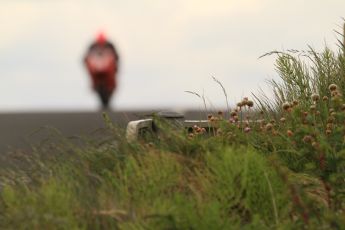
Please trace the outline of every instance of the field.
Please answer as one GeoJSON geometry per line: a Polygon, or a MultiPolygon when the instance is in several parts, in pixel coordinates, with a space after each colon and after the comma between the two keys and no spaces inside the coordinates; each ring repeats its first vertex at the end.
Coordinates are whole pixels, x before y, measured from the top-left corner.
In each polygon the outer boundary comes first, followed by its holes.
{"type": "MultiPolygon", "coordinates": [[[[113,125],[105,114],[104,119],[107,129],[102,138],[84,137],[71,139],[63,136],[56,130],[50,130],[46,141],[34,146],[30,153],[15,151],[4,156],[6,163],[0,170],[0,229],[341,229],[345,228],[345,84],[345,58],[341,47],[337,53],[326,48],[319,53],[310,48],[306,51],[273,52],[266,55],[276,55],[275,67],[281,79],[270,81],[275,98],[267,98],[264,93],[247,97],[230,109],[224,85],[215,78],[215,82],[223,90],[227,107],[226,111],[212,112],[205,107],[205,113],[210,113],[207,118],[214,128],[206,129],[195,127],[191,130],[177,130],[158,118],[159,138],[148,134],[138,142],[127,143],[123,130],[113,125]]],[[[200,98],[200,103],[204,103],[203,96],[191,92],[200,98]]]]}

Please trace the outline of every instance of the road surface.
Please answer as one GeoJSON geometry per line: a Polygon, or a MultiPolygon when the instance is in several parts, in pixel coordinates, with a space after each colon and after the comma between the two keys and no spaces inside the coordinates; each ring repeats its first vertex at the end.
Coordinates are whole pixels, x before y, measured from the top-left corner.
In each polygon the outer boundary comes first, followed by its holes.
{"type": "MultiPolygon", "coordinates": [[[[26,149],[30,148],[30,145],[40,142],[45,138],[46,134],[43,130],[44,127],[52,127],[60,131],[65,137],[74,136],[87,135],[99,129],[105,128],[105,123],[103,117],[102,112],[37,112],[33,113],[0,113],[0,154],[15,149],[26,149]]],[[[107,112],[113,123],[120,127],[125,128],[129,121],[143,118],[147,115],[152,114],[153,110],[149,110],[147,111],[127,111],[107,112]]],[[[204,112],[196,111],[190,111],[188,112],[184,112],[186,119],[199,119],[204,118],[204,112]]]]}

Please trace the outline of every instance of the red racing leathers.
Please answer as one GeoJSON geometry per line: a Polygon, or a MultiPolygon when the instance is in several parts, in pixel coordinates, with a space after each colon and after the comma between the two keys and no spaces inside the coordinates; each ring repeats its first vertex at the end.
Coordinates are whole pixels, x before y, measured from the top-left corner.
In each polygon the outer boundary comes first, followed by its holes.
{"type": "Polygon", "coordinates": [[[94,90],[98,93],[101,99],[103,106],[107,107],[112,94],[116,88],[117,84],[117,80],[116,78],[118,67],[118,55],[114,47],[110,42],[105,41],[103,42],[96,42],[90,46],[84,60],[85,63],[92,80],[92,86],[94,90]]]}

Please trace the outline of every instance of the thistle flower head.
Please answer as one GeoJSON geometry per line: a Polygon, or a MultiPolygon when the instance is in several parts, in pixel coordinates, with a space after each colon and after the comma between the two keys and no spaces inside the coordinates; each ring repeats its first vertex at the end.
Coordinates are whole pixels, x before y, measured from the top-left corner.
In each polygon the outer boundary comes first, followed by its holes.
{"type": "Polygon", "coordinates": [[[312,136],[308,135],[305,135],[303,138],[303,142],[308,143],[309,143],[313,140],[312,136]]]}
{"type": "Polygon", "coordinates": [[[312,94],[311,98],[313,102],[314,101],[315,102],[319,100],[320,98],[320,96],[319,95],[315,93],[316,94],[312,94]]]}
{"type": "Polygon", "coordinates": [[[338,88],[336,84],[331,84],[330,86],[329,84],[329,89],[330,91],[334,91],[338,89],[336,88],[338,88]]]}
{"type": "Polygon", "coordinates": [[[336,90],[332,91],[331,92],[331,96],[334,97],[340,96],[339,92],[336,90]]]}
{"type": "Polygon", "coordinates": [[[314,141],[313,141],[311,145],[312,145],[312,147],[316,149],[320,147],[319,146],[318,142],[314,141]]]}
{"type": "Polygon", "coordinates": [[[265,127],[266,130],[268,131],[272,130],[273,126],[273,124],[271,123],[267,123],[265,127]]]}
{"type": "Polygon", "coordinates": [[[291,106],[289,102],[285,102],[285,104],[284,102],[282,106],[285,111],[287,111],[291,106]]]}
{"type": "Polygon", "coordinates": [[[334,123],[335,119],[334,116],[329,116],[327,120],[328,123],[334,123]]]}
{"type": "Polygon", "coordinates": [[[253,107],[254,103],[254,102],[250,100],[248,101],[247,102],[247,106],[249,107],[253,107]]]}
{"type": "Polygon", "coordinates": [[[231,117],[233,117],[237,115],[237,112],[236,111],[232,111],[230,114],[231,117]]]}
{"type": "Polygon", "coordinates": [[[287,130],[287,136],[289,137],[293,136],[293,132],[291,130],[287,130]]]}
{"type": "Polygon", "coordinates": [[[249,127],[245,127],[244,130],[245,133],[247,133],[251,131],[251,128],[249,127]]]}
{"type": "Polygon", "coordinates": [[[233,117],[233,118],[236,123],[239,119],[239,118],[237,115],[233,117]]]}

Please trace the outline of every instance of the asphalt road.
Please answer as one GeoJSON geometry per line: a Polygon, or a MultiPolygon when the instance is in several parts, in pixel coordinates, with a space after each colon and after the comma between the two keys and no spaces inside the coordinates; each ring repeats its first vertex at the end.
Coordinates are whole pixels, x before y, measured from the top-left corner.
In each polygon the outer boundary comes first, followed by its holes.
{"type": "MultiPolygon", "coordinates": [[[[15,149],[29,149],[30,146],[41,141],[45,138],[45,132],[41,131],[46,127],[51,127],[56,129],[62,133],[65,137],[74,136],[87,135],[99,129],[105,128],[105,123],[101,112],[36,112],[34,113],[0,113],[0,153],[6,152],[15,149]]],[[[149,110],[145,111],[127,111],[107,112],[113,123],[122,128],[126,128],[128,121],[145,118],[145,116],[158,111],[149,110]]],[[[189,111],[183,113],[186,119],[201,119],[201,117],[204,112],[196,111],[189,111]]]]}

